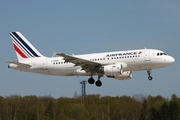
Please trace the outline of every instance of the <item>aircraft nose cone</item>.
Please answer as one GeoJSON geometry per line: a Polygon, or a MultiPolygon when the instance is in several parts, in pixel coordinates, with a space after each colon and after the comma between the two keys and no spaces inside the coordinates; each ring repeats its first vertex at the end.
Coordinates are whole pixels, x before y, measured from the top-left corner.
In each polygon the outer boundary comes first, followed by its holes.
{"type": "Polygon", "coordinates": [[[169,56],[168,61],[171,65],[173,62],[174,64],[175,60],[173,57],[169,56]]]}
{"type": "Polygon", "coordinates": [[[172,60],[171,60],[173,64],[175,61],[175,60],[172,56],[172,60]]]}

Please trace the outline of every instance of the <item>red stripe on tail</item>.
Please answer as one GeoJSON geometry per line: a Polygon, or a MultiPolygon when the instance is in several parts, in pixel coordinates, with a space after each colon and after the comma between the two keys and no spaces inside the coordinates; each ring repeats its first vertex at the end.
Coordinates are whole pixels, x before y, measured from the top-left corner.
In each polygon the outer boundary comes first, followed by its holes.
{"type": "Polygon", "coordinates": [[[17,51],[19,55],[23,58],[27,58],[27,56],[14,44],[13,43],[14,48],[16,51],[16,53],[17,51]]]}

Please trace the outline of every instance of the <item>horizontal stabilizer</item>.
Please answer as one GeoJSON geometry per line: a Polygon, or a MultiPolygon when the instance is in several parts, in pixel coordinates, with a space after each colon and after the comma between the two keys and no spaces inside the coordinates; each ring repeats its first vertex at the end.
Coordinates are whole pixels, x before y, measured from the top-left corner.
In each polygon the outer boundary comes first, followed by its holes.
{"type": "Polygon", "coordinates": [[[5,61],[8,62],[8,63],[18,65],[20,67],[30,67],[32,65],[27,64],[14,61],[8,60],[5,61]]]}

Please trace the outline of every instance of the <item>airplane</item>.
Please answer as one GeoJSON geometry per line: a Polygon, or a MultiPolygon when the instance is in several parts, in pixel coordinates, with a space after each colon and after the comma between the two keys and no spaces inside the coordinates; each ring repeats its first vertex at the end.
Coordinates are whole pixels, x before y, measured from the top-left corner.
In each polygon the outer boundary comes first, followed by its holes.
{"type": "Polygon", "coordinates": [[[128,80],[132,78],[132,71],[137,71],[146,70],[148,75],[148,79],[151,80],[154,78],[151,75],[151,70],[168,66],[175,62],[175,59],[171,56],[168,55],[164,52],[160,50],[154,49],[140,49],[123,51],[119,51],[99,53],[86,54],[78,55],[73,55],[75,54],[70,55],[59,52],[53,52],[53,57],[46,57],[41,54],[20,32],[10,32],[10,36],[18,59],[18,62],[10,60],[6,60],[9,63],[8,68],[11,68],[17,70],[28,72],[58,76],[91,76],[88,80],[88,84],[96,84],[99,88],[102,84],[100,78],[105,75],[109,78],[113,78],[117,80],[128,80]],[[98,76],[98,80],[96,82],[92,76],[98,76]]]}

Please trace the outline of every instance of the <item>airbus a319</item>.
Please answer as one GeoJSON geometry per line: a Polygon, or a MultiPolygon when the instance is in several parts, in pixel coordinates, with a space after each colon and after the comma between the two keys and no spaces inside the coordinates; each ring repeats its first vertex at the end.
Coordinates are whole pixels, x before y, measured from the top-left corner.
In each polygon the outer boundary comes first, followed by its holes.
{"type": "Polygon", "coordinates": [[[10,34],[12,41],[18,60],[18,62],[10,60],[6,61],[9,63],[8,68],[11,68],[17,70],[28,72],[51,75],[60,76],[89,76],[88,83],[93,84],[95,83],[99,88],[102,84],[100,78],[105,75],[109,78],[113,78],[119,80],[127,80],[132,78],[132,72],[137,71],[146,70],[148,75],[148,79],[151,80],[154,78],[151,75],[151,70],[168,66],[174,63],[175,59],[164,52],[160,50],[154,49],[141,49],[122,51],[107,52],[101,53],[97,53],[77,55],[70,55],[62,53],[54,52],[54,57],[46,57],[41,54],[20,32],[11,32],[10,34]],[[98,76],[98,78],[95,82],[93,76],[98,76]]]}

